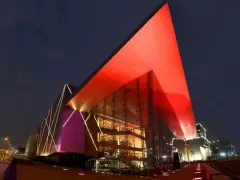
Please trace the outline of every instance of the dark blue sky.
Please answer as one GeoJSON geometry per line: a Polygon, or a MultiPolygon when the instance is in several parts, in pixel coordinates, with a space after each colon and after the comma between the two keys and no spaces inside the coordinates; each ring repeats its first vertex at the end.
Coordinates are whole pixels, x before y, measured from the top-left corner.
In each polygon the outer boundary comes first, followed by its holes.
{"type": "MultiPolygon", "coordinates": [[[[1,0],[0,5],[0,80],[1,84],[0,93],[0,116],[1,120],[0,135],[9,135],[17,145],[23,145],[28,135],[36,129],[44,115],[65,83],[76,84],[81,84],[90,73],[94,71],[131,31],[159,4],[162,0],[118,0],[114,1],[104,0],[71,0],[67,1],[61,0],[1,0]]],[[[211,136],[230,139],[240,148],[240,135],[238,137],[240,104],[240,84],[238,78],[240,74],[239,68],[240,64],[239,58],[240,48],[239,44],[240,40],[240,1],[236,0],[221,1],[217,0],[203,0],[199,1],[185,0],[169,0],[178,42],[191,96],[196,119],[200,122],[211,132],[211,136]]]]}

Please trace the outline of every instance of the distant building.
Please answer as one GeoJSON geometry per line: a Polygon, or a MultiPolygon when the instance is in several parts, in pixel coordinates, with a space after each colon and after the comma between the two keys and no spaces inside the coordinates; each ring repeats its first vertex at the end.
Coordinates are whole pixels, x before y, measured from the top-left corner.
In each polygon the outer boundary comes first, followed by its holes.
{"type": "Polygon", "coordinates": [[[196,124],[197,136],[199,137],[203,137],[207,138],[206,131],[206,129],[201,125],[203,124],[198,123],[196,124]]]}
{"type": "Polygon", "coordinates": [[[205,128],[199,123],[196,124],[197,136],[194,138],[190,139],[185,142],[185,140],[183,139],[174,139],[173,143],[174,151],[175,151],[179,152],[180,158],[183,161],[192,161],[207,160],[207,158],[211,155],[211,151],[210,146],[211,142],[207,139],[207,132],[205,128]]]}
{"type": "Polygon", "coordinates": [[[234,146],[232,144],[230,140],[214,140],[216,141],[212,141],[211,149],[212,151],[213,156],[217,158],[222,158],[227,157],[234,156],[236,155],[236,151],[234,146]]]}
{"type": "Polygon", "coordinates": [[[210,141],[203,137],[197,137],[193,139],[188,141],[189,148],[190,152],[190,160],[193,161],[203,160],[207,160],[207,159],[211,154],[210,145],[210,141]]]}
{"type": "Polygon", "coordinates": [[[38,134],[36,133],[31,134],[28,138],[28,139],[26,143],[25,151],[25,155],[29,158],[34,158],[36,156],[37,146],[37,142],[38,134]]]}

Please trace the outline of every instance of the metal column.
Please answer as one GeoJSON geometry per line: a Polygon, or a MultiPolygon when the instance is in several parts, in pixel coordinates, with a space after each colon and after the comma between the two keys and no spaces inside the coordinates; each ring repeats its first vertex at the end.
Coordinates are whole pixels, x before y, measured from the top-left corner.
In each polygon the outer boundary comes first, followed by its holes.
{"type": "Polygon", "coordinates": [[[154,137],[153,128],[154,115],[153,106],[153,97],[152,80],[153,72],[149,72],[148,75],[148,119],[147,136],[147,171],[147,176],[151,177],[153,174],[153,141],[154,137]]]}
{"type": "MultiPolygon", "coordinates": [[[[141,97],[140,90],[140,84],[139,80],[140,81],[138,77],[137,82],[137,88],[138,104],[138,109],[140,124],[141,136],[144,137],[143,129],[143,125],[142,112],[141,98],[139,97],[141,97]]],[[[144,159],[144,139],[141,139],[142,151],[142,159],[144,159]]],[[[144,163],[144,160],[143,161],[144,163]]]]}

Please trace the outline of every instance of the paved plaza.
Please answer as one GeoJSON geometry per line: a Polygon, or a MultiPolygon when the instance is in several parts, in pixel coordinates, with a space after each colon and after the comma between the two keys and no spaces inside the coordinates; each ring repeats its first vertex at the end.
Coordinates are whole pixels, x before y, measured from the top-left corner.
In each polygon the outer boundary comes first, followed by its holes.
{"type": "MultiPolygon", "coordinates": [[[[114,179],[115,180],[119,180],[124,178],[126,180],[136,180],[147,179],[144,177],[136,176],[124,175],[104,174],[91,172],[91,171],[82,170],[78,168],[69,168],[38,163],[22,161],[23,162],[16,162],[15,167],[14,166],[12,171],[9,171],[12,175],[15,173],[17,174],[13,177],[17,177],[18,180],[43,180],[41,179],[48,180],[67,180],[65,179],[74,180],[80,180],[78,179],[85,180],[100,180],[98,179],[110,180],[114,179]]],[[[191,180],[196,168],[196,165],[190,165],[190,166],[180,169],[180,171],[172,172],[168,172],[170,173],[165,175],[167,176],[161,176],[156,178],[152,178],[152,179],[167,180],[177,180],[182,179],[187,180],[191,180]]]]}

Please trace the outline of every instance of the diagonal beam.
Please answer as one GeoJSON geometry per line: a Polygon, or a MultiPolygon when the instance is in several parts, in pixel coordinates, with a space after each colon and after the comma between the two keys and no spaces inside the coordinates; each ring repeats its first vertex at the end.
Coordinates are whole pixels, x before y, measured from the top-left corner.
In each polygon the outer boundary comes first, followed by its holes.
{"type": "MultiPolygon", "coordinates": [[[[57,124],[59,116],[59,115],[61,108],[63,99],[65,94],[66,86],[64,86],[64,87],[61,94],[57,107],[57,108],[54,115],[53,120],[53,122],[50,128],[50,131],[53,130],[52,132],[52,136],[54,137],[57,124]]],[[[48,152],[50,152],[52,146],[52,142],[54,141],[51,141],[49,145],[48,152]]]]}
{"type": "Polygon", "coordinates": [[[52,142],[54,143],[56,150],[57,148],[57,147],[52,134],[51,131],[50,127],[47,123],[47,119],[45,119],[45,122],[48,128],[49,137],[50,135],[52,140],[52,142]]]}
{"type": "MultiPolygon", "coordinates": [[[[46,125],[46,123],[41,131],[42,131],[42,132],[39,139],[39,145],[37,151],[39,153],[40,148],[42,140],[44,133],[46,125]]],[[[51,111],[52,107],[51,107],[48,112],[47,116],[47,120],[48,119],[51,111]]]]}
{"type": "Polygon", "coordinates": [[[66,86],[68,89],[70,93],[71,95],[72,93],[72,92],[68,84],[66,84],[66,86]]]}
{"type": "MultiPolygon", "coordinates": [[[[84,123],[90,137],[97,152],[98,150],[98,149],[94,140],[92,136],[88,127],[87,122],[86,124],[87,118],[85,121],[85,118],[84,118],[82,113],[79,111],[80,114],[84,123]]],[[[89,114],[88,119],[90,116],[89,114]]]]}
{"type": "Polygon", "coordinates": [[[101,133],[102,134],[103,134],[102,130],[99,124],[99,119],[98,121],[95,115],[94,114],[94,118],[101,133]]]}
{"type": "MultiPolygon", "coordinates": [[[[46,154],[44,153],[48,142],[49,136],[50,135],[49,128],[48,129],[47,138],[46,138],[42,152],[42,153],[46,154]]],[[[54,108],[51,108],[49,119],[49,125],[51,123],[52,119],[52,109],[54,108]]],[[[43,118],[45,119],[46,126],[48,127],[48,119],[43,118]]]]}
{"type": "Polygon", "coordinates": [[[73,110],[72,112],[66,121],[63,125],[63,127],[65,127],[67,123],[68,123],[72,116],[75,112],[77,110],[73,110]]]}

